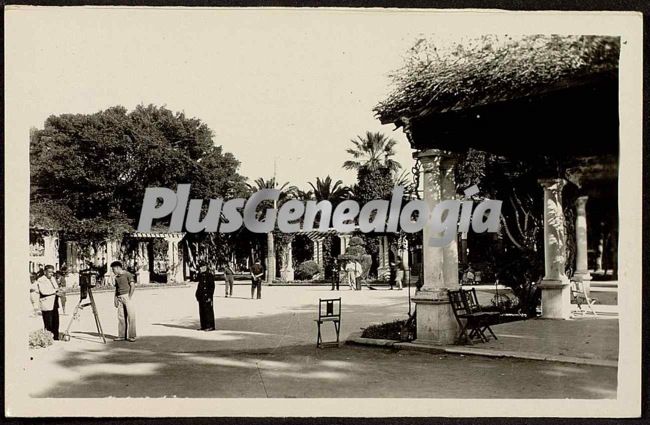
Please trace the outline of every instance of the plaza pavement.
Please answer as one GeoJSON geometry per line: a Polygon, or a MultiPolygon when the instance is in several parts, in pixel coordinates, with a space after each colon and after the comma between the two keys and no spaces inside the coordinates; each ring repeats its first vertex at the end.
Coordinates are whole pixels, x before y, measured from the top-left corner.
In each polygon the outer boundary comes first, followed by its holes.
{"type": "MultiPolygon", "coordinates": [[[[236,285],[234,298],[223,298],[223,285],[216,286],[215,303],[217,332],[198,332],[198,311],[193,285],[185,287],[146,289],[136,291],[138,342],[101,342],[96,334],[91,312],[87,309],[83,312],[81,321],[74,324],[71,342],[58,342],[46,349],[31,350],[25,378],[35,397],[420,397],[445,398],[616,398],[617,368],[515,359],[423,353],[343,345],[339,348],[315,349],[316,327],[313,320],[316,316],[318,298],[342,297],[343,312],[341,340],[371,324],[404,318],[408,309],[407,291],[369,290],[332,292],[326,287],[263,287],[263,300],[250,300],[249,286],[236,285]]],[[[115,337],[117,322],[112,293],[104,292],[95,295],[105,333],[115,337]]],[[[68,314],[72,312],[78,296],[68,297],[68,314]]],[[[71,316],[61,316],[61,328],[65,329],[71,316]]],[[[325,328],[325,339],[333,338],[333,329],[325,328]]],[[[40,318],[32,318],[35,329],[41,326],[40,318]]]]}

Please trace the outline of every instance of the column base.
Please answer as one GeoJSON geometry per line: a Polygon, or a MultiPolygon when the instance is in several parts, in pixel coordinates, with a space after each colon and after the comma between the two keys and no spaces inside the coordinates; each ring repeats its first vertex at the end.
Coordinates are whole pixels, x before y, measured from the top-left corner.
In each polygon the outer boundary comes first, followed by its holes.
{"type": "Polygon", "coordinates": [[[184,280],[182,276],[175,273],[167,273],[167,283],[182,283],[184,280]]]}
{"type": "Polygon", "coordinates": [[[289,269],[285,270],[281,270],[281,279],[286,282],[287,281],[293,281],[295,278],[293,269],[289,269]]]}
{"type": "Polygon", "coordinates": [[[417,313],[417,338],[415,342],[437,345],[451,345],[455,344],[458,336],[459,328],[450,303],[448,298],[446,289],[439,289],[434,291],[418,291],[412,300],[416,303],[417,313]]]}
{"type": "Polygon", "coordinates": [[[387,267],[379,267],[377,270],[377,274],[379,279],[382,280],[389,280],[390,278],[390,269],[387,267]]]}
{"type": "Polygon", "coordinates": [[[573,276],[574,280],[582,282],[582,285],[585,291],[587,296],[590,296],[590,282],[592,279],[592,277],[589,271],[576,271],[573,276]]]}
{"type": "Polygon", "coordinates": [[[137,274],[137,283],[140,285],[146,285],[150,283],[150,273],[147,271],[138,271],[137,274]]]}
{"type": "Polygon", "coordinates": [[[562,279],[557,280],[543,279],[539,286],[542,291],[542,318],[549,319],[556,319],[565,320],[570,318],[571,311],[570,294],[570,283],[566,277],[562,279]]]}

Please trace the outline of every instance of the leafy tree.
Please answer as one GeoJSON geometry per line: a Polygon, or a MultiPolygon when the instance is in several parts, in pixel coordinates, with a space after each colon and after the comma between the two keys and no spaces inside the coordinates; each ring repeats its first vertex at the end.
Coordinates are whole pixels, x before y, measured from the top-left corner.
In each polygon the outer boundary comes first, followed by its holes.
{"type": "Polygon", "coordinates": [[[30,141],[31,203],[31,224],[63,229],[67,237],[83,241],[101,238],[113,233],[117,235],[132,230],[139,217],[143,197],[146,187],[163,187],[174,188],[181,183],[192,183],[191,196],[200,199],[221,197],[226,198],[237,197],[246,192],[245,179],[238,173],[239,161],[214,143],[212,131],[200,119],[186,117],[184,113],[175,113],[164,107],[139,105],[131,112],[119,105],[93,114],[66,114],[48,117],[43,129],[33,131],[30,141]]]}
{"type": "Polygon", "coordinates": [[[362,204],[378,199],[389,199],[393,189],[393,173],[387,167],[380,167],[373,169],[363,167],[358,170],[357,177],[357,182],[353,189],[353,197],[362,204]]]}

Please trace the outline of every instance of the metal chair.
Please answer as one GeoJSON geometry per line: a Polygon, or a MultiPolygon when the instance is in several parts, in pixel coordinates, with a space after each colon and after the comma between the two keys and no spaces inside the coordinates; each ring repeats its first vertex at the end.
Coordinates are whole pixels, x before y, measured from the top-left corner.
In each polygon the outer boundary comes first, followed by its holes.
{"type": "Polygon", "coordinates": [[[319,312],[318,319],[315,319],[318,328],[317,343],[317,349],[326,346],[339,346],[339,345],[341,314],[341,298],[336,298],[334,299],[319,299],[319,312]],[[322,339],[321,325],[326,322],[332,322],[334,325],[336,333],[336,342],[328,342],[324,343],[322,339]]]}
{"type": "Polygon", "coordinates": [[[594,316],[598,316],[593,307],[593,306],[598,300],[590,297],[585,290],[583,282],[579,280],[571,280],[571,297],[576,303],[579,310],[572,313],[576,314],[585,315],[590,312],[594,316]],[[582,310],[582,305],[586,305],[589,311],[582,310]]]}

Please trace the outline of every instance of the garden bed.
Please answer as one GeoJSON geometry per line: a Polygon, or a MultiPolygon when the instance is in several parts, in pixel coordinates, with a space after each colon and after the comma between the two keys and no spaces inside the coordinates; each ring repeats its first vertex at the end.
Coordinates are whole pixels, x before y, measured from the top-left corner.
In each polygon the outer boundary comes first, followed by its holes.
{"type": "Polygon", "coordinates": [[[407,320],[405,319],[386,323],[371,325],[364,329],[361,335],[362,338],[381,339],[400,341],[405,341],[407,336],[406,334],[405,328],[407,320]]]}
{"type": "MultiPolygon", "coordinates": [[[[391,322],[378,324],[369,326],[362,331],[361,338],[365,338],[385,340],[402,341],[409,341],[409,334],[405,328],[407,320],[405,319],[391,322]]],[[[505,313],[500,316],[497,325],[511,322],[525,320],[528,318],[526,315],[518,313],[505,313]]]]}

